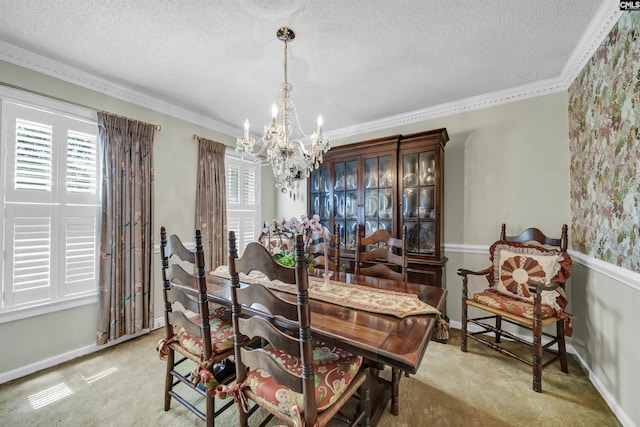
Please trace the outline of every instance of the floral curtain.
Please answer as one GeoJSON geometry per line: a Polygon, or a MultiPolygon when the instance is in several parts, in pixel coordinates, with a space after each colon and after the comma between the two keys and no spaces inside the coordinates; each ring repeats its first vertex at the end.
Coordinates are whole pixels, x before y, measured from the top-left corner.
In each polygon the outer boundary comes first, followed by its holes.
{"type": "Polygon", "coordinates": [[[155,129],[152,125],[104,113],[98,113],[99,139],[102,155],[102,200],[99,287],[99,308],[97,330],[97,345],[103,344],[125,335],[137,333],[151,326],[153,322],[153,225],[152,219],[153,203],[153,139],[155,129]]]}
{"type": "Polygon", "coordinates": [[[227,256],[226,232],[227,228],[226,201],[225,156],[226,145],[199,137],[199,147],[195,218],[195,227],[201,231],[205,257],[205,264],[209,270],[213,270],[220,265],[226,264],[227,256]]]}

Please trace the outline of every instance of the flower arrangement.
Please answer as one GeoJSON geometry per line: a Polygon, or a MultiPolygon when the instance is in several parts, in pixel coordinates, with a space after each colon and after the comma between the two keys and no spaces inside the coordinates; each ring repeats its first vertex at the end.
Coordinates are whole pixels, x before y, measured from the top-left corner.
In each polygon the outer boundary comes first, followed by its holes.
{"type": "MultiPolygon", "coordinates": [[[[303,214],[300,218],[294,217],[288,220],[284,219],[265,222],[263,230],[263,234],[276,237],[280,239],[280,245],[271,248],[271,252],[275,260],[280,264],[291,267],[295,266],[295,252],[293,246],[293,242],[295,242],[295,236],[299,234],[303,236],[304,248],[306,253],[311,242],[319,238],[323,232],[323,227],[320,223],[320,219],[317,214],[310,218],[303,214]],[[284,243],[286,238],[290,246],[284,243]]],[[[307,254],[307,263],[310,265],[311,254],[307,254]]]]}

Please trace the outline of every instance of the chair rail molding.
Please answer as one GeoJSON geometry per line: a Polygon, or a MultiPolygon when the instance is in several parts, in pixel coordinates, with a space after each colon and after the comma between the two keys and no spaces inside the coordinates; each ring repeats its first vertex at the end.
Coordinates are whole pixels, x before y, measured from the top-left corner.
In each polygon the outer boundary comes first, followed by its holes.
{"type": "Polygon", "coordinates": [[[632,288],[640,292],[640,273],[635,272],[595,258],[573,250],[567,250],[573,260],[592,270],[596,271],[611,278],[632,288]]]}

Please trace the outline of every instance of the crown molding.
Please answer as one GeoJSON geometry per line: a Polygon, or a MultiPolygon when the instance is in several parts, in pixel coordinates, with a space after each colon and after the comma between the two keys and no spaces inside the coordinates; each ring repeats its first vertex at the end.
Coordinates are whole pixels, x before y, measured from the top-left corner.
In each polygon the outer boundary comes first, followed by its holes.
{"type": "MultiPolygon", "coordinates": [[[[567,90],[573,81],[613,27],[621,15],[618,0],[604,0],[573,52],[558,78],[553,78],[460,100],[339,129],[324,133],[328,138],[334,140],[365,133],[373,132],[460,113],[487,108],[567,90]]],[[[232,136],[237,133],[237,129],[221,122],[142,93],[69,66],[2,41],[0,41],[0,59],[31,70],[99,92],[110,96],[232,136]]]]}
{"type": "Polygon", "coordinates": [[[605,0],[601,5],[573,52],[562,71],[561,76],[563,83],[567,90],[581,71],[597,50],[608,35],[621,16],[623,12],[619,10],[619,0],[605,0]]]}
{"type": "Polygon", "coordinates": [[[140,106],[214,130],[229,135],[237,134],[237,129],[226,124],[151,96],[119,84],[114,83],[90,73],[79,70],[75,68],[0,40],[0,59],[5,61],[52,77],[140,106]]]}
{"type": "Polygon", "coordinates": [[[359,134],[372,132],[451,115],[500,105],[563,91],[567,89],[560,78],[551,78],[512,88],[485,94],[410,112],[328,132],[324,132],[328,139],[334,140],[359,134]]]}

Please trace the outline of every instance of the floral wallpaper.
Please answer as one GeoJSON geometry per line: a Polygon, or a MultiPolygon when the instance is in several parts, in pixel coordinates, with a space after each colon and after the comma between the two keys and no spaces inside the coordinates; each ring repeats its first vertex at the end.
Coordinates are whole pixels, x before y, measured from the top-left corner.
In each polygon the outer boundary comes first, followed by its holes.
{"type": "Polygon", "coordinates": [[[640,12],[625,12],[599,48],[569,88],[569,132],[572,228],[571,233],[571,245],[574,250],[636,272],[640,272],[640,32],[640,12]]]}

